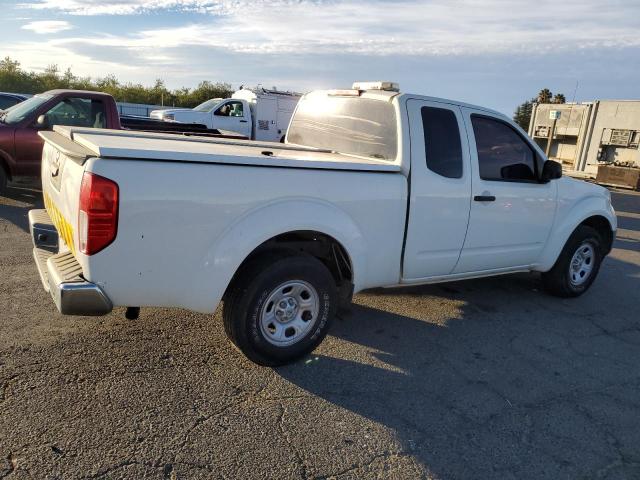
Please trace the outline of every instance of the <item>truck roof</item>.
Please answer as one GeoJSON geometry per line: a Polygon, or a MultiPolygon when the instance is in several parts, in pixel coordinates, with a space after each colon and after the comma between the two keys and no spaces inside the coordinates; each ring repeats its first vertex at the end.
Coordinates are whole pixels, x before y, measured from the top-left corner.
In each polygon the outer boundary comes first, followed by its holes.
{"type": "Polygon", "coordinates": [[[29,95],[21,94],[10,92],[4,92],[0,91],[0,95],[7,96],[9,96],[22,99],[23,100],[29,98],[29,95]]]}
{"type": "Polygon", "coordinates": [[[279,95],[288,96],[299,97],[303,95],[302,93],[285,90],[279,90],[274,87],[273,89],[266,89],[260,85],[255,87],[251,87],[241,86],[235,93],[242,91],[246,91],[251,92],[258,96],[263,95],[279,95]]]}
{"type": "Polygon", "coordinates": [[[96,91],[83,90],[69,89],[55,89],[47,91],[42,93],[49,95],[74,94],[84,95],[89,96],[99,96],[112,97],[110,94],[102,92],[96,91]]]}
{"type": "MultiPolygon", "coordinates": [[[[508,118],[505,114],[485,107],[445,98],[428,96],[424,95],[385,90],[377,90],[361,90],[358,97],[384,101],[389,101],[396,97],[400,100],[416,99],[441,103],[445,103],[483,111],[500,117],[508,118]]],[[[321,92],[330,95],[338,95],[342,94],[349,95],[349,92],[356,92],[356,90],[348,89],[330,90],[322,90],[309,93],[321,92]]]]}
{"type": "Polygon", "coordinates": [[[434,97],[422,95],[414,94],[404,93],[399,96],[408,99],[417,99],[442,103],[445,103],[459,106],[483,111],[494,115],[509,118],[501,112],[482,106],[477,105],[449,99],[440,97],[434,97]]]}

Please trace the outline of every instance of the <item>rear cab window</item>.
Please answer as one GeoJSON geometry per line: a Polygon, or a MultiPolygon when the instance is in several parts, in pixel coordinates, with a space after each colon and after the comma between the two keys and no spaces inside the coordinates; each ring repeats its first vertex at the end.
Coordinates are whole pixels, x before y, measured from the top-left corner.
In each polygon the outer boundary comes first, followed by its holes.
{"type": "Polygon", "coordinates": [[[287,143],[329,150],[344,154],[392,162],[396,160],[398,148],[396,112],[393,104],[388,101],[350,96],[328,95],[324,92],[314,92],[303,97],[299,103],[288,130],[287,143]]]}
{"type": "Polygon", "coordinates": [[[101,100],[75,97],[66,97],[58,103],[46,113],[47,119],[50,125],[60,125],[99,128],[104,128],[106,125],[106,114],[104,105],[101,100]]]}

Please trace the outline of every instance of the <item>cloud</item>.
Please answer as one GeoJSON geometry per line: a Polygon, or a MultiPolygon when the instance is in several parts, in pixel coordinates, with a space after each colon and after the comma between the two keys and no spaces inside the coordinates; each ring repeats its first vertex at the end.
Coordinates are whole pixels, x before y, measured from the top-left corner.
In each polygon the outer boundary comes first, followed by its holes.
{"type": "Polygon", "coordinates": [[[71,41],[135,48],[172,48],[191,45],[225,48],[238,53],[286,54],[305,53],[348,53],[372,55],[443,55],[502,53],[538,54],[553,51],[605,47],[627,47],[640,45],[640,37],[637,33],[637,6],[617,0],[610,0],[610,8],[602,9],[598,0],[541,0],[534,3],[515,0],[431,0],[372,1],[365,5],[359,1],[270,0],[259,2],[249,2],[245,0],[105,0],[43,0],[23,5],[32,8],[56,10],[75,15],[133,15],[165,10],[206,12],[201,22],[172,28],[141,31],[133,34],[109,37],[97,35],[71,41]]]}
{"type": "Polygon", "coordinates": [[[73,28],[69,22],[65,21],[33,21],[22,26],[21,28],[25,30],[30,30],[37,34],[51,34],[69,30],[73,28]]]}
{"type": "MultiPolygon", "coordinates": [[[[447,85],[476,90],[476,83],[488,92],[493,87],[522,89],[517,80],[557,78],[566,95],[579,77],[581,87],[590,78],[600,78],[610,92],[635,83],[640,66],[640,37],[637,33],[638,1],[609,0],[605,9],[600,0],[539,0],[535,2],[520,0],[354,0],[27,0],[17,8],[22,12],[37,9],[39,14],[86,16],[75,21],[83,27],[40,43],[12,37],[0,45],[0,54],[18,57],[26,68],[42,68],[55,59],[82,75],[100,76],[115,72],[121,79],[148,82],[160,76],[173,86],[192,85],[207,77],[236,83],[263,82],[293,89],[320,86],[351,85],[347,80],[379,78],[399,80],[403,86],[414,84],[417,92],[436,87],[435,78],[447,85]],[[93,15],[130,16],[122,21],[109,22],[93,15]],[[113,26],[127,23],[136,27],[115,30],[113,26]],[[620,65],[611,59],[625,59],[620,65]]],[[[455,90],[450,96],[466,98],[455,90]]],[[[447,96],[447,90],[434,92],[447,96]]]]}
{"type": "MultiPolygon", "coordinates": [[[[220,14],[233,10],[249,2],[238,0],[119,0],[114,1],[88,0],[36,0],[38,1],[18,4],[22,7],[39,10],[57,10],[72,15],[86,16],[107,15],[135,15],[164,10],[169,11],[212,13],[220,14]]],[[[288,3],[284,1],[269,2],[270,3],[288,3]]]]}

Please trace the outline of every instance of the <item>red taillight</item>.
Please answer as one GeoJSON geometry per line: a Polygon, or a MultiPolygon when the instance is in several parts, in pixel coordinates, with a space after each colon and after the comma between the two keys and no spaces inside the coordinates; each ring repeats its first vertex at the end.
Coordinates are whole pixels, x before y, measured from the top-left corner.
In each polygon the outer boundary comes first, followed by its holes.
{"type": "Polygon", "coordinates": [[[79,247],[81,252],[87,255],[92,255],[102,250],[115,240],[117,232],[119,192],[118,185],[111,180],[86,171],[83,176],[80,192],[78,223],[79,237],[79,247]]]}

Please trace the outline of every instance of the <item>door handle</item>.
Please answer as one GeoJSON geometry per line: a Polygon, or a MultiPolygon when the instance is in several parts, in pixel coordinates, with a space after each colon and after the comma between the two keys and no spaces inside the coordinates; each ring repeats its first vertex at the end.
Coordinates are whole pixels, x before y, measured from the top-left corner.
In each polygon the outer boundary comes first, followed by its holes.
{"type": "Polygon", "coordinates": [[[240,123],[247,123],[247,120],[240,120],[240,123]]]}
{"type": "Polygon", "coordinates": [[[474,201],[483,202],[491,202],[496,200],[496,197],[491,195],[478,195],[473,197],[474,201]]]}

